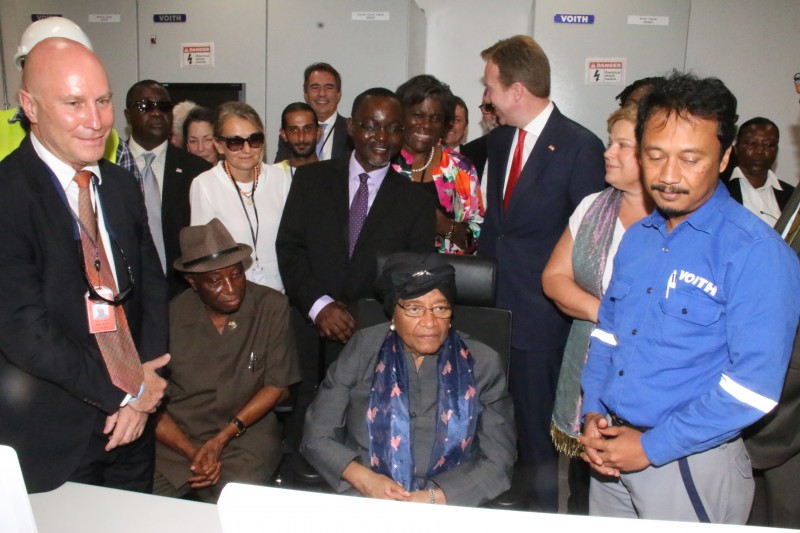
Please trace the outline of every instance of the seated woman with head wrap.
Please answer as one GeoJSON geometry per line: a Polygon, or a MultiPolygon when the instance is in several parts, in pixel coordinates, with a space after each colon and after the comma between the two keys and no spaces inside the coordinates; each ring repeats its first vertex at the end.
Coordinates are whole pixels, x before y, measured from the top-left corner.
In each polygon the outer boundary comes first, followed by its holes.
{"type": "Polygon", "coordinates": [[[331,368],[306,416],[304,437],[301,449],[307,459],[336,491],[385,499],[459,505],[478,505],[499,495],[509,487],[516,446],[511,401],[507,391],[505,369],[498,354],[478,340],[466,339],[450,326],[455,293],[455,273],[438,254],[423,255],[404,253],[391,256],[376,284],[391,322],[357,331],[331,368]]]}

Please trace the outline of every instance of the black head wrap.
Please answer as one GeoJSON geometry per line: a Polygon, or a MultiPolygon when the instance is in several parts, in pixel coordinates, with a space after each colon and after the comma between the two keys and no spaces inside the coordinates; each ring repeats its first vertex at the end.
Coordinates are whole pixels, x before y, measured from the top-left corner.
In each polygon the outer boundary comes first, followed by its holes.
{"type": "Polygon", "coordinates": [[[406,252],[394,254],[387,259],[382,273],[375,283],[375,289],[379,297],[383,301],[386,314],[391,317],[399,299],[412,299],[423,295],[435,289],[439,289],[452,306],[456,298],[455,270],[438,253],[420,254],[406,252]]]}

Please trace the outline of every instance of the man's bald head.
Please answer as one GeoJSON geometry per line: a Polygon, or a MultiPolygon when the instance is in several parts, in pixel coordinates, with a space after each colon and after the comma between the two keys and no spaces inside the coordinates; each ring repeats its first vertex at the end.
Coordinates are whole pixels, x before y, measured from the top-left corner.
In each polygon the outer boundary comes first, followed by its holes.
{"type": "Polygon", "coordinates": [[[20,102],[31,124],[31,133],[57,158],[78,170],[96,162],[102,157],[107,137],[113,124],[113,109],[111,101],[111,93],[106,73],[98,58],[86,47],[72,40],[60,38],[49,38],[38,43],[27,56],[23,76],[23,83],[19,93],[20,102]]]}

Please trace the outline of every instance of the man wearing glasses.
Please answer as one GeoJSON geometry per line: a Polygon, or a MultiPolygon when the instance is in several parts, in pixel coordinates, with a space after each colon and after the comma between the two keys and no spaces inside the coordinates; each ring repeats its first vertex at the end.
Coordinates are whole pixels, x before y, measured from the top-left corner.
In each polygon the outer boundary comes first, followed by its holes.
{"type": "Polygon", "coordinates": [[[425,253],[433,251],[435,204],[432,196],[393,170],[389,163],[398,154],[403,142],[403,122],[401,104],[393,92],[382,88],[373,88],[359,95],[354,101],[348,129],[356,148],[349,158],[307,164],[297,169],[285,206],[276,242],[278,261],[287,296],[302,318],[296,326],[303,378],[298,400],[299,425],[321,375],[320,361],[329,364],[336,358],[357,327],[352,308],[360,298],[373,297],[373,283],[377,274],[376,260],[378,251],[389,253],[404,251],[425,253]]]}
{"type": "Polygon", "coordinates": [[[162,398],[166,383],[155,371],[167,363],[166,286],[146,223],[146,213],[133,175],[101,158],[114,118],[107,75],[96,56],[82,44],[63,38],[48,38],[36,45],[27,56],[19,98],[32,129],[16,150],[0,163],[0,224],[4,229],[0,245],[0,288],[5,296],[0,304],[0,442],[16,449],[29,492],[50,491],[68,480],[131,490],[150,491],[153,472],[153,431],[147,420],[162,398]]]}
{"type": "Polygon", "coordinates": [[[161,261],[162,269],[167,276],[170,298],[187,287],[181,276],[175,272],[172,264],[179,256],[179,231],[190,224],[190,212],[189,193],[192,179],[212,166],[201,158],[172,145],[168,141],[172,127],[173,117],[172,110],[174,106],[166,89],[159,82],[152,80],[142,80],[133,85],[127,93],[125,115],[131,129],[131,136],[128,143],[137,168],[137,174],[144,194],[150,228],[161,261]]]}

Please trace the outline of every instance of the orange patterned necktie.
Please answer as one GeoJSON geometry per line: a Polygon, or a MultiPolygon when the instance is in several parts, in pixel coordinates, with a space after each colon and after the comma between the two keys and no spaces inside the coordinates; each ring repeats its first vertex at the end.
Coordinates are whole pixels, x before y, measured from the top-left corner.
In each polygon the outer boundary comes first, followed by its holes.
{"type": "MultiPolygon", "coordinates": [[[[122,305],[112,306],[116,316],[117,329],[113,331],[94,333],[95,337],[112,381],[114,385],[133,396],[138,396],[145,376],[132,338],[122,305]]],[[[81,239],[84,257],[84,269],[91,284],[96,287],[101,286],[110,288],[116,296],[119,292],[115,282],[97,226],[97,221],[91,200],[89,187],[93,174],[89,171],[83,170],[76,173],[74,180],[79,188],[79,218],[82,226],[81,239]],[[97,266],[95,259],[99,260],[99,270],[97,266]]]]}

